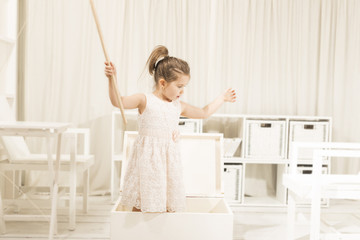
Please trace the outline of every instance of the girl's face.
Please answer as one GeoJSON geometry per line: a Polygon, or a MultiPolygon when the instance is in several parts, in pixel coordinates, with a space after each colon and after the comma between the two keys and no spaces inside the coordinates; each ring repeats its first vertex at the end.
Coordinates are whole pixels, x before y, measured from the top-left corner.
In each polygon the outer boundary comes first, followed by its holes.
{"type": "Polygon", "coordinates": [[[190,79],[190,77],[186,75],[181,75],[178,79],[174,81],[169,83],[164,80],[165,81],[159,84],[162,84],[161,88],[162,90],[162,94],[166,101],[173,101],[179,98],[184,93],[184,89],[185,87],[188,83],[190,79]]]}

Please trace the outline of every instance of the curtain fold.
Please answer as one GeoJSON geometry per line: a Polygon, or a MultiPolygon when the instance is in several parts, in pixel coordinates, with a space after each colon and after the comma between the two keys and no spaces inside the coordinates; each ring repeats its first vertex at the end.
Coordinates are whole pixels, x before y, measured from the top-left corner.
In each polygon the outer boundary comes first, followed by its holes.
{"type": "MultiPolygon", "coordinates": [[[[360,114],[356,107],[360,99],[358,92],[360,88],[360,3],[356,0],[301,0],[196,0],[110,0],[106,1],[94,0],[110,59],[116,64],[118,74],[119,88],[122,95],[151,91],[153,86],[152,80],[144,67],[149,54],[156,45],[164,45],[168,47],[170,55],[179,57],[189,62],[191,69],[191,79],[183,99],[196,106],[202,107],[228,87],[236,88],[239,100],[234,104],[225,104],[217,113],[251,114],[310,115],[329,116],[333,117],[333,141],[360,141],[360,114]]],[[[88,0],[75,1],[33,0],[28,2],[27,39],[25,79],[25,120],[32,120],[73,122],[76,126],[91,128],[91,143],[96,162],[91,173],[91,191],[108,191],[111,181],[103,176],[110,176],[110,116],[113,109],[108,98],[108,84],[103,72],[104,58],[88,0]]],[[[333,162],[333,172],[359,171],[359,161],[333,162]]],[[[254,170],[250,177],[261,179],[265,171],[276,171],[270,165],[268,169],[254,170]]]]}

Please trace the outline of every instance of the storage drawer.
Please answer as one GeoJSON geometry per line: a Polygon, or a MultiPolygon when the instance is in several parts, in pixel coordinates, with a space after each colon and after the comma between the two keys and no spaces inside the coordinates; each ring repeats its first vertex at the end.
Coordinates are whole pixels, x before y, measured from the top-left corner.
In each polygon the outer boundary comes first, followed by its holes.
{"type": "MultiPolygon", "coordinates": [[[[290,121],[289,130],[289,158],[292,150],[292,142],[329,142],[329,122],[320,122],[298,121],[290,121]]],[[[299,149],[298,155],[298,159],[313,159],[313,149],[309,148],[307,149],[299,149]]]]}
{"type": "Polygon", "coordinates": [[[281,158],[285,158],[285,134],[286,122],[282,120],[269,121],[265,120],[247,120],[246,125],[246,134],[245,157],[248,158],[267,158],[272,159],[281,158]]]}
{"type": "Polygon", "coordinates": [[[242,183],[243,169],[242,164],[228,163],[224,163],[224,197],[227,202],[232,203],[241,203],[242,201],[242,183]]]}

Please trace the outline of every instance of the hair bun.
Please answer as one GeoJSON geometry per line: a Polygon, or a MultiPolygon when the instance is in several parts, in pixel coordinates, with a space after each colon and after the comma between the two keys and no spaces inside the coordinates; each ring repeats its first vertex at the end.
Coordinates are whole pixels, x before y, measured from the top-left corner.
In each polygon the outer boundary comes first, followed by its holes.
{"type": "Polygon", "coordinates": [[[161,61],[166,57],[168,57],[168,49],[164,46],[160,45],[156,47],[155,47],[151,54],[150,55],[147,61],[148,66],[150,75],[154,75],[154,74],[156,67],[160,61],[161,61]]]}

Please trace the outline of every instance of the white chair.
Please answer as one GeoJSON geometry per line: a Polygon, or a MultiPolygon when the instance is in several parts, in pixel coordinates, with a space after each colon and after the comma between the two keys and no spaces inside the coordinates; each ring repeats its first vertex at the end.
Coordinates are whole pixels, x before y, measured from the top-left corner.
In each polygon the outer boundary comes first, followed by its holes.
{"type": "MultiPolygon", "coordinates": [[[[83,177],[83,190],[82,194],[83,198],[83,211],[87,213],[88,205],[89,179],[89,170],[94,162],[94,156],[89,154],[89,129],[69,129],[62,135],[65,141],[68,137],[73,145],[69,147],[72,149],[71,154],[60,154],[60,165],[59,172],[69,172],[69,229],[74,231],[76,224],[76,199],[77,177],[77,173],[82,173],[83,177]],[[83,154],[77,154],[78,136],[83,136],[83,154]]],[[[0,142],[7,156],[7,160],[0,161],[0,177],[4,176],[6,171],[30,171],[32,170],[49,172],[48,158],[48,154],[39,154],[31,153],[24,137],[20,136],[0,136],[0,142]]],[[[10,109],[4,96],[0,96],[0,121],[6,121],[13,120],[10,114],[10,109]]],[[[2,195],[0,190],[0,232],[5,234],[5,221],[15,220],[19,220],[19,218],[14,218],[10,215],[4,215],[1,195],[2,195]]],[[[31,136],[31,130],[27,135],[31,136]]],[[[27,217],[26,219],[31,220],[31,217],[27,217]]],[[[40,218],[36,218],[36,220],[41,220],[40,218]]],[[[23,125],[27,125],[25,121],[23,125]]],[[[55,156],[51,158],[55,160],[55,156]]]]}
{"type": "MultiPolygon", "coordinates": [[[[295,239],[296,200],[297,197],[311,200],[310,237],[311,240],[320,240],[320,225],[321,221],[320,217],[321,205],[321,198],[332,199],[360,199],[360,175],[342,174],[322,174],[322,167],[325,158],[331,157],[360,158],[360,143],[328,143],[294,143],[293,150],[290,160],[290,170],[288,174],[284,174],[283,179],[283,185],[288,188],[289,192],[288,199],[288,216],[287,239],[291,240],[295,239]],[[313,158],[313,169],[312,174],[299,174],[296,170],[298,163],[298,153],[300,148],[310,148],[314,149],[313,158]]],[[[326,237],[333,239],[360,239],[360,234],[343,234],[332,228],[327,228],[326,237]]]]}

